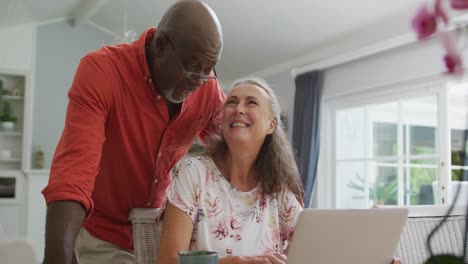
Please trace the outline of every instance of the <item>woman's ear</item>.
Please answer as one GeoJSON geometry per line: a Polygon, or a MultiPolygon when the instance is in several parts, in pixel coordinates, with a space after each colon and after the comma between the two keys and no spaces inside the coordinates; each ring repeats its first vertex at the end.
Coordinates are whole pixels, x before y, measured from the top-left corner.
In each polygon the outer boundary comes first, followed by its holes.
{"type": "Polygon", "coordinates": [[[276,127],[277,123],[276,118],[273,118],[270,123],[270,127],[268,131],[268,134],[272,134],[274,131],[276,127]]]}

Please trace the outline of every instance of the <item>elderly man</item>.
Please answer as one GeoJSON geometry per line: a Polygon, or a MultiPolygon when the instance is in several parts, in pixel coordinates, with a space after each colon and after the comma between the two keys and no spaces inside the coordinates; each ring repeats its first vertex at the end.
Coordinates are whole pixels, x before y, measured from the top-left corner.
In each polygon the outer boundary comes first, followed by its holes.
{"type": "Polygon", "coordinates": [[[90,53],[81,60],[69,93],[69,102],[64,130],[53,159],[49,183],[43,191],[47,204],[45,264],[60,263],[134,263],[131,225],[128,220],[130,208],[139,207],[158,208],[163,204],[171,178],[170,171],[177,161],[185,155],[196,136],[200,135],[202,139],[214,132],[215,126],[212,122],[224,102],[224,95],[217,82],[215,66],[220,57],[223,44],[221,26],[214,12],[201,1],[180,1],[171,6],[163,16],[157,29],[151,28],[144,32],[138,40],[128,45],[107,46],[90,53]]]}

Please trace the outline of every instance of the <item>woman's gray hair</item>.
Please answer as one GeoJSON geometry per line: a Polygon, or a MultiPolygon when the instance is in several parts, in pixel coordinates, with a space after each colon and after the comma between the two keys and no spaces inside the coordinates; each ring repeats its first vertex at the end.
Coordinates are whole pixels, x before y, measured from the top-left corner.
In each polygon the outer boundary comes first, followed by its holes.
{"type": "MultiPolygon", "coordinates": [[[[267,93],[270,104],[270,111],[272,116],[276,121],[276,126],[272,134],[267,135],[261,148],[254,165],[256,172],[260,179],[263,194],[269,195],[280,192],[285,187],[292,191],[300,202],[303,202],[304,191],[302,186],[298,169],[292,147],[286,136],[284,125],[281,119],[281,109],[278,98],[274,91],[265,80],[255,77],[247,77],[234,82],[232,88],[242,84],[252,84],[262,89],[267,93]]],[[[227,156],[229,150],[226,142],[222,135],[213,138],[207,145],[206,153],[209,157],[218,162],[224,161],[227,156]]]]}

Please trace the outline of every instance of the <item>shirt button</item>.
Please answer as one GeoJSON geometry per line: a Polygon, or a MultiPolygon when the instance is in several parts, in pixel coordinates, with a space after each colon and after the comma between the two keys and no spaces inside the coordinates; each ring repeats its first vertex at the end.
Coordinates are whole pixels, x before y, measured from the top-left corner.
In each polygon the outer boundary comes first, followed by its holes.
{"type": "Polygon", "coordinates": [[[158,158],[159,157],[162,155],[160,151],[158,154],[158,158]]]}
{"type": "Polygon", "coordinates": [[[161,98],[160,94],[159,96],[158,94],[157,99],[160,100],[161,98]]]}
{"type": "Polygon", "coordinates": [[[147,202],[146,205],[149,206],[151,205],[151,202],[147,202]]]}
{"type": "Polygon", "coordinates": [[[160,180],[156,179],[154,181],[155,184],[159,182],[158,181],[160,180]]]}

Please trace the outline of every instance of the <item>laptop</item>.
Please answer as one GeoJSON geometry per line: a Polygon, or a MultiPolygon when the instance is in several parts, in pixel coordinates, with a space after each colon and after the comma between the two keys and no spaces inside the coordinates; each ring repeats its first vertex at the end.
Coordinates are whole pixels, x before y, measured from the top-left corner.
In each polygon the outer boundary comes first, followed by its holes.
{"type": "Polygon", "coordinates": [[[374,208],[372,209],[305,209],[300,215],[288,253],[287,264],[302,264],[306,263],[329,264],[345,263],[374,264],[390,264],[408,215],[408,208],[374,208]]]}

